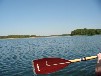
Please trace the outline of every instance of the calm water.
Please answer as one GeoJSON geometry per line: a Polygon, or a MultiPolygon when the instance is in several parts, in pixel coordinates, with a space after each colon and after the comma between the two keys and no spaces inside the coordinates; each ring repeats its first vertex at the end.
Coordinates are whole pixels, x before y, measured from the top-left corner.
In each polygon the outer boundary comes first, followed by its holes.
{"type": "Polygon", "coordinates": [[[82,57],[95,55],[100,52],[101,52],[101,36],[74,36],[70,37],[58,37],[42,38],[38,38],[20,39],[6,39],[0,40],[0,76],[95,76],[95,68],[97,59],[95,59],[83,62],[79,62],[71,64],[63,69],[55,73],[50,74],[46,75],[35,75],[33,72],[32,64],[32,60],[40,58],[49,57],[58,57],[66,59],[71,59],[80,58],[82,57]]]}

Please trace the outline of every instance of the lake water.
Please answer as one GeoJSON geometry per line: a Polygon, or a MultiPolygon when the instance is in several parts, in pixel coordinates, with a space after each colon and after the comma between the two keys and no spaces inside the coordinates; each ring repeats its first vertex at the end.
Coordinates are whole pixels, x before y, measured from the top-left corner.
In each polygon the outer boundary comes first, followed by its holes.
{"type": "Polygon", "coordinates": [[[95,73],[95,68],[97,59],[95,59],[87,61],[79,62],[71,64],[63,69],[54,73],[46,75],[35,75],[33,72],[32,64],[32,60],[39,59],[37,58],[52,57],[57,57],[66,59],[71,60],[71,59],[80,58],[88,56],[96,55],[97,53],[101,52],[101,36],[75,36],[69,37],[71,36],[66,36],[64,37],[58,37],[40,38],[34,38],[16,39],[1,39],[0,42],[0,76],[96,76],[95,73]]]}

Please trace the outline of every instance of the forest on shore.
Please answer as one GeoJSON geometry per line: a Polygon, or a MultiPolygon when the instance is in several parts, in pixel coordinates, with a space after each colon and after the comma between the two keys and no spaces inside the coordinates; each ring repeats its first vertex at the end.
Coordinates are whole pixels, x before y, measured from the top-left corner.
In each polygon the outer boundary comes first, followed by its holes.
{"type": "Polygon", "coordinates": [[[48,37],[46,36],[42,36],[30,35],[10,35],[6,36],[0,36],[0,39],[11,38],[29,38],[42,37],[48,37]]]}
{"type": "Polygon", "coordinates": [[[83,29],[78,29],[71,31],[71,34],[67,34],[57,35],[43,36],[29,35],[12,35],[4,36],[0,36],[0,39],[11,38],[30,38],[33,37],[31,38],[38,37],[45,37],[58,36],[68,36],[81,35],[85,35],[89,36],[96,35],[101,35],[101,29],[89,29],[85,28],[83,29]]]}
{"type": "Polygon", "coordinates": [[[101,29],[89,29],[83,28],[85,29],[77,29],[71,32],[71,36],[76,35],[86,35],[90,36],[95,35],[101,35],[101,29]]]}

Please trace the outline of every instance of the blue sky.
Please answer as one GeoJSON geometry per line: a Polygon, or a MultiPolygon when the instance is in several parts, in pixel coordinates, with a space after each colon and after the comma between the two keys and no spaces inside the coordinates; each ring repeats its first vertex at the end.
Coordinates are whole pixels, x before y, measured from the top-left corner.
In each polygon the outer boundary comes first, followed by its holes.
{"type": "Polygon", "coordinates": [[[62,34],[66,34],[71,32],[72,30],[80,28],[88,28],[101,29],[101,1],[99,0],[0,0],[0,35],[14,35],[18,34],[23,35],[21,34],[27,35],[25,34],[32,35],[49,35],[62,34]]]}

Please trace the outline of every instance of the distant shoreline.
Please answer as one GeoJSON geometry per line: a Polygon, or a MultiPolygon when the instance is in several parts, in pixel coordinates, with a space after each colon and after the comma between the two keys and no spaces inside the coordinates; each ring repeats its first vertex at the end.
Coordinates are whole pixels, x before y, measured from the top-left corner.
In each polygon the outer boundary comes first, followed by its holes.
{"type": "MultiPolygon", "coordinates": [[[[45,38],[58,37],[66,37],[64,36],[46,36],[48,37],[44,36],[40,36],[42,37],[28,37],[29,38],[45,38]]],[[[23,38],[0,38],[1,39],[25,39],[23,38]]],[[[80,36],[89,36],[87,35],[75,35],[71,36],[67,36],[67,37],[80,36]]],[[[92,36],[96,36],[96,35],[92,35],[92,36]]],[[[101,36],[101,35],[99,35],[97,36],[101,36]]],[[[26,38],[27,38],[27,37],[26,37],[26,38]]]]}
{"type": "Polygon", "coordinates": [[[83,29],[78,29],[71,31],[71,34],[65,34],[57,35],[43,36],[29,35],[12,35],[4,36],[0,36],[0,39],[10,39],[23,38],[35,38],[48,37],[52,37],[65,36],[90,36],[97,35],[101,35],[101,29],[89,29],[85,28],[83,29]]]}

